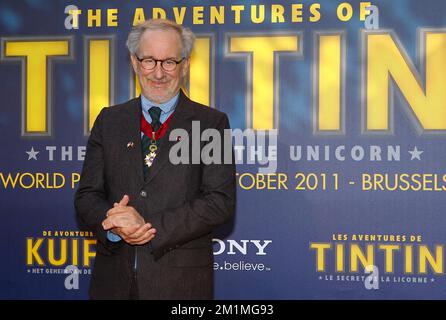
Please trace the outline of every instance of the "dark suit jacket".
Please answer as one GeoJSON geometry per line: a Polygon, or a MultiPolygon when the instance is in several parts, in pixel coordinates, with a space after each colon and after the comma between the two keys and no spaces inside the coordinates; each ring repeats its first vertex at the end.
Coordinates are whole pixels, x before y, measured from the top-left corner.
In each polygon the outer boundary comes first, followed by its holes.
{"type": "Polygon", "coordinates": [[[169,141],[169,133],[176,128],[184,128],[190,135],[193,120],[199,120],[201,132],[207,128],[216,128],[222,133],[229,125],[227,116],[223,113],[191,101],[181,91],[177,107],[166,135],[161,138],[157,156],[146,180],[144,180],[140,130],[141,100],[137,98],[120,105],[104,108],[97,117],[89,138],[79,186],[75,196],[75,206],[79,219],[95,232],[97,238],[96,255],[90,286],[90,296],[94,299],[128,299],[131,281],[134,274],[135,255],[137,259],[136,275],[140,299],[211,299],[213,295],[213,275],[212,230],[232,217],[235,210],[235,164],[171,164],[169,160],[169,150],[177,141],[169,141]],[[131,205],[158,230],[152,242],[142,246],[131,246],[123,241],[115,243],[108,240],[101,224],[113,203],[119,201],[125,193],[129,195],[131,205]],[[134,142],[134,147],[128,147],[128,142],[134,142]]]}

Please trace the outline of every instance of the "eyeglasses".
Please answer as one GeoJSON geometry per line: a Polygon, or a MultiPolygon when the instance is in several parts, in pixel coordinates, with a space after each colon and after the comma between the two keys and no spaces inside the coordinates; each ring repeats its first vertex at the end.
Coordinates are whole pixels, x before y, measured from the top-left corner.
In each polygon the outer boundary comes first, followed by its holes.
{"type": "Polygon", "coordinates": [[[177,61],[172,59],[159,60],[151,58],[139,58],[135,55],[136,59],[140,62],[143,69],[148,70],[153,70],[160,61],[161,65],[161,66],[163,70],[168,71],[173,71],[176,69],[177,65],[181,63],[185,58],[186,57],[184,57],[177,61]]]}

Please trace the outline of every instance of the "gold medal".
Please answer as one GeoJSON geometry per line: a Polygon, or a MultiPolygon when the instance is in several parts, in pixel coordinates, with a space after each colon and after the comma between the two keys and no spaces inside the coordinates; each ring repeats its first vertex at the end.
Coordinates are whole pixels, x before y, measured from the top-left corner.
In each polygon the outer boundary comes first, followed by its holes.
{"type": "Polygon", "coordinates": [[[150,168],[152,165],[154,161],[157,154],[156,153],[157,148],[155,140],[152,140],[150,146],[149,145],[149,150],[150,152],[146,155],[144,160],[146,165],[150,168]]]}

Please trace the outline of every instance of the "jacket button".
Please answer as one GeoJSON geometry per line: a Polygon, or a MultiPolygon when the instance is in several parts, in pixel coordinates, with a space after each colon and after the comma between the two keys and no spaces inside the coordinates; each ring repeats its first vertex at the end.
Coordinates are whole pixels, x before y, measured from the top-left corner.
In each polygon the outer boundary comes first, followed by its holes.
{"type": "Polygon", "coordinates": [[[141,197],[146,198],[147,196],[147,192],[144,190],[143,189],[140,193],[141,197]]]}

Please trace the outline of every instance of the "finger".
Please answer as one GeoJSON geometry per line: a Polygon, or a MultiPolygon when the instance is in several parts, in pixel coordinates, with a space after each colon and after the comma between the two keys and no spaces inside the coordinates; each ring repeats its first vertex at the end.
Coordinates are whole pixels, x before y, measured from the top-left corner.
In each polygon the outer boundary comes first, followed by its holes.
{"type": "Polygon", "coordinates": [[[143,244],[149,241],[149,239],[153,238],[155,236],[156,230],[152,228],[148,230],[139,237],[137,238],[128,238],[128,243],[132,244],[133,245],[139,244],[143,244]]]}
{"type": "Polygon", "coordinates": [[[156,235],[156,231],[155,229],[151,229],[148,231],[139,238],[137,239],[130,239],[132,245],[133,244],[137,244],[139,245],[144,244],[152,240],[156,235]]]}
{"type": "Polygon", "coordinates": [[[125,213],[121,213],[119,214],[115,214],[110,216],[106,219],[103,222],[103,227],[109,229],[115,227],[128,227],[136,225],[140,226],[142,224],[139,224],[129,217],[129,215],[125,213]]]}
{"type": "Polygon", "coordinates": [[[149,242],[154,238],[156,234],[156,230],[155,229],[151,229],[148,231],[139,238],[137,239],[129,239],[129,243],[133,245],[141,245],[145,244],[149,242]]]}
{"type": "MultiPolygon", "coordinates": [[[[127,228],[135,225],[135,223],[133,223],[128,219],[126,215],[114,215],[105,219],[102,223],[104,230],[108,230],[114,228],[127,228]]],[[[139,228],[140,225],[137,225],[136,229],[139,228]]]]}
{"type": "Polygon", "coordinates": [[[120,207],[121,208],[116,208],[120,206],[118,205],[120,204],[116,202],[114,203],[113,204],[113,208],[112,208],[108,210],[106,215],[107,217],[114,214],[121,212],[124,209],[122,208],[127,208],[123,206],[120,207]]]}
{"type": "Polygon", "coordinates": [[[105,230],[109,230],[115,227],[118,227],[114,225],[113,219],[109,218],[105,219],[102,223],[103,229],[105,230]]]}
{"type": "Polygon", "coordinates": [[[109,211],[107,213],[108,218],[109,216],[119,214],[126,213],[130,212],[129,209],[131,207],[121,206],[118,205],[113,208],[109,209],[109,211]]]}
{"type": "Polygon", "coordinates": [[[115,227],[107,231],[110,231],[117,235],[122,239],[124,238],[120,227],[115,227]]]}
{"type": "Polygon", "coordinates": [[[105,219],[102,223],[104,230],[109,230],[113,228],[120,227],[122,227],[122,221],[119,219],[117,219],[117,216],[112,216],[114,217],[109,217],[105,219]]]}
{"type": "Polygon", "coordinates": [[[149,231],[152,227],[150,223],[147,223],[143,225],[137,230],[132,234],[129,235],[129,238],[133,239],[137,239],[144,235],[147,231],[149,231]]]}
{"type": "Polygon", "coordinates": [[[142,225],[137,224],[133,224],[135,225],[132,225],[124,227],[121,228],[121,233],[125,238],[126,241],[131,239],[130,236],[138,230],[141,226],[142,225]]]}
{"type": "Polygon", "coordinates": [[[128,195],[124,195],[122,199],[120,200],[119,205],[120,206],[127,206],[127,205],[129,201],[129,197],[128,195]]]}

